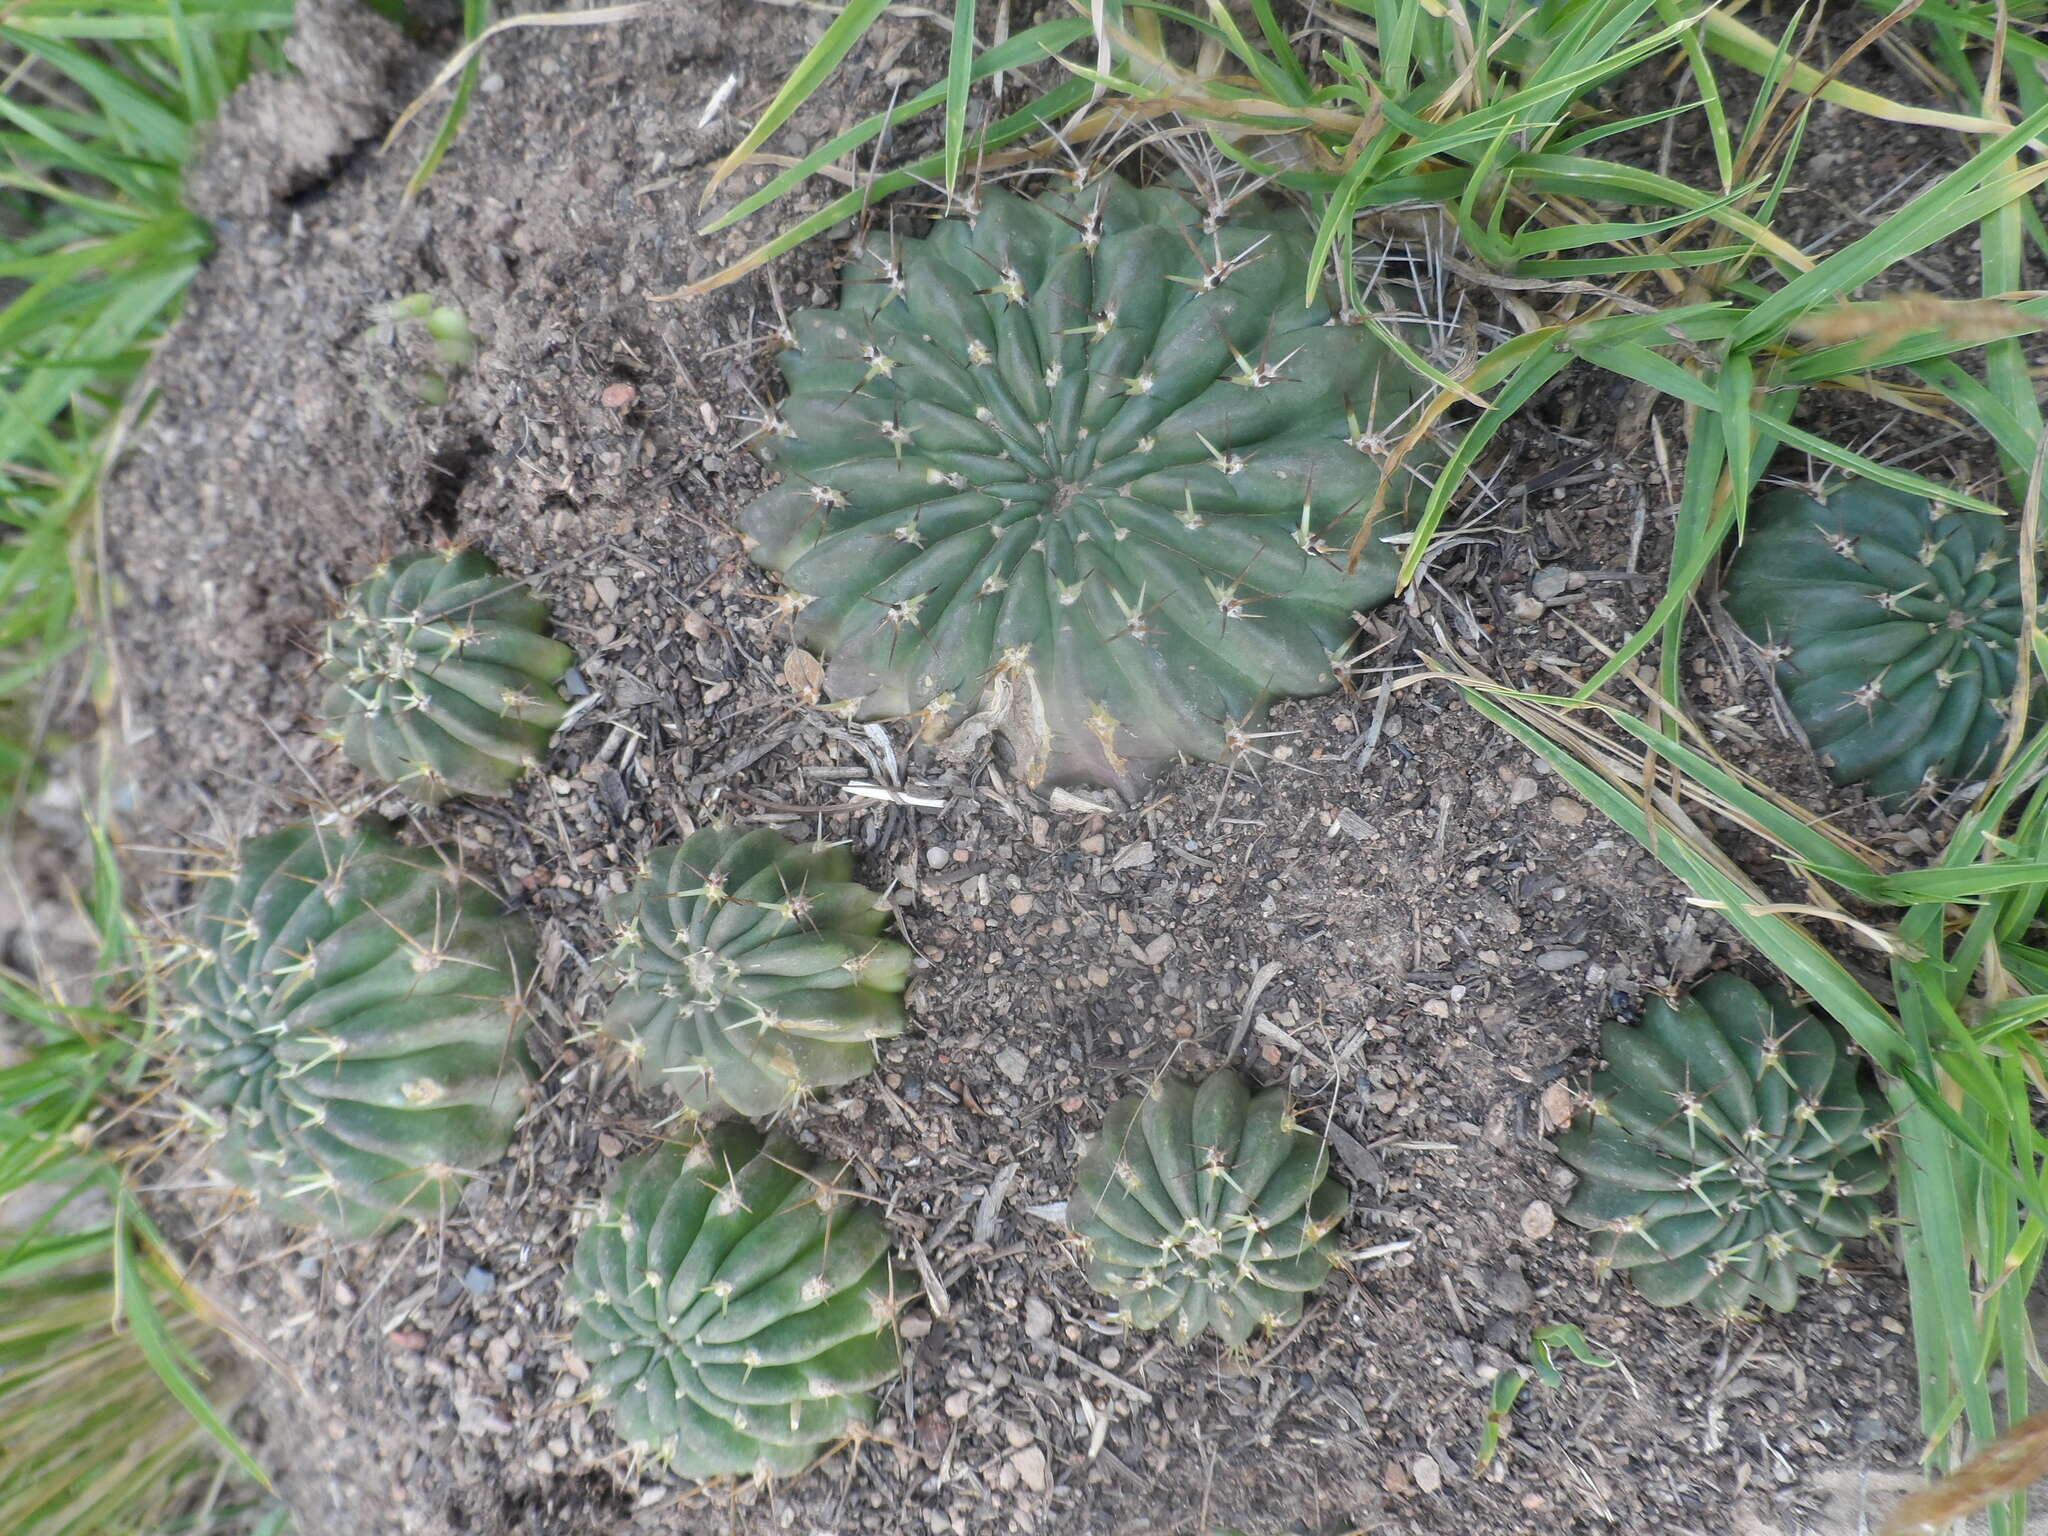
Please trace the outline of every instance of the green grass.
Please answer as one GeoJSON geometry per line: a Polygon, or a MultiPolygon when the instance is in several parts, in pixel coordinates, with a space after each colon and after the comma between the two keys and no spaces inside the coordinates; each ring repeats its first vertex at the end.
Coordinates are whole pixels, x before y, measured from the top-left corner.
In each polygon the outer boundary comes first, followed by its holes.
{"type": "Polygon", "coordinates": [[[281,0],[92,0],[27,0],[0,13],[0,285],[0,616],[0,796],[29,769],[36,753],[34,691],[82,641],[80,542],[88,531],[100,467],[133,380],[210,245],[208,228],[180,202],[180,181],[195,130],[252,68],[277,65],[277,39],[291,11],[281,0]]]}
{"type": "MultiPolygon", "coordinates": [[[[109,453],[138,405],[131,388],[211,243],[206,225],[182,206],[181,180],[197,129],[252,69],[277,67],[292,9],[284,0],[25,0],[0,11],[0,480],[0,832],[11,831],[20,799],[51,748],[50,719],[95,679],[93,546],[97,486],[109,453]]],[[[147,1013],[131,990],[137,962],[104,821],[81,829],[92,858],[78,903],[99,943],[98,975],[85,994],[0,970],[0,1012],[25,1059],[0,1070],[0,1528],[15,1536],[91,1536],[116,1531],[278,1532],[282,1508],[246,1492],[263,1478],[223,1421],[248,1379],[137,1202],[107,1138],[145,1089],[147,1013]]]]}

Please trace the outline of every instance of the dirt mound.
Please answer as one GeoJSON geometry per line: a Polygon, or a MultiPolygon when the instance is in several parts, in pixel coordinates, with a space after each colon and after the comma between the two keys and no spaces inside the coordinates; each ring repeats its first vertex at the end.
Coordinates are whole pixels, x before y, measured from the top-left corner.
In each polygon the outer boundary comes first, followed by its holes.
{"type": "MultiPolygon", "coordinates": [[[[736,137],[730,117],[695,126],[729,74],[756,104],[806,44],[807,11],[711,2],[624,27],[515,33],[491,45],[471,116],[442,170],[409,207],[400,195],[429,130],[380,155],[373,140],[433,69],[350,7],[345,27],[308,2],[301,79],[238,97],[202,181],[221,239],[153,373],[159,399],[105,498],[136,842],[162,849],[238,835],[366,788],[310,729],[313,636],[341,590],[386,550],[453,533],[534,578],[578,660],[579,713],[512,800],[418,818],[534,913],[545,939],[535,1044],[547,1076],[508,1161],[488,1171],[444,1231],[341,1250],[287,1238],[213,1190],[165,1200],[209,1283],[299,1375],[270,1389],[260,1436],[309,1533],[938,1532],[1343,1528],[1412,1533],[1729,1530],[1738,1506],[1769,1525],[1800,1500],[1803,1467],[1914,1449],[1901,1287],[1874,1267],[1782,1319],[1717,1331],[1596,1284],[1576,1236],[1548,1220],[1565,1187],[1543,1135],[1545,1090],[1584,1072],[1603,1011],[1711,961],[1715,943],[1654,865],[1448,693],[1410,688],[1383,705],[1340,695],[1281,711],[1277,762],[1175,770],[1137,811],[1061,808],[981,769],[904,759],[897,739],[804,708],[782,679],[788,642],[730,525],[760,476],[738,442],[770,383],[762,335],[780,305],[830,302],[832,249],[818,246],[700,304],[649,300],[732,259],[761,234],[693,234],[703,168],[736,137]],[[576,1214],[664,1117],[590,1039],[598,905],[645,849],[723,815],[850,839],[867,883],[890,888],[927,967],[881,1074],[805,1111],[795,1133],[859,1165],[932,1290],[875,1437],[769,1494],[699,1496],[630,1461],[587,1405],[558,1302],[576,1214]],[[1239,1358],[1118,1335],[1041,1206],[1064,1198],[1079,1140],[1134,1080],[1229,1058],[1294,1086],[1330,1123],[1355,1202],[1351,1263],[1292,1332],[1239,1358]],[[1508,1449],[1487,1479],[1468,1477],[1489,1379],[1541,1320],[1572,1320],[1627,1366],[1526,1395],[1508,1449]],[[411,339],[377,323],[379,307],[416,290],[463,309],[483,353],[430,408],[411,339]],[[847,796],[851,778],[913,783],[940,811],[847,796]],[[327,103],[286,164],[259,154],[312,100],[327,103]]],[[[1450,632],[1509,676],[1570,674],[1587,651],[1568,617],[1610,639],[1639,623],[1652,588],[1630,555],[1646,507],[1648,572],[1667,524],[1649,463],[1529,421],[1518,430],[1491,530],[1382,621],[1385,666],[1450,632]]],[[[875,109],[930,40],[906,23],[883,26],[799,125],[813,139],[875,109]]],[[[150,864],[157,905],[180,900],[175,857],[150,864]]]]}

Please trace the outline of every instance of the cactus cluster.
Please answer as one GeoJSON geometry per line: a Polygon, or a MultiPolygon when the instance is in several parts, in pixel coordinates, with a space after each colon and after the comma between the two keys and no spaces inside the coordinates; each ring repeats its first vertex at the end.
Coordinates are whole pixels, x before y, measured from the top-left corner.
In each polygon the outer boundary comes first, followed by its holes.
{"type": "Polygon", "coordinates": [[[895,1316],[915,1289],[890,1265],[887,1231],[876,1213],[839,1185],[844,1170],[819,1170],[791,1143],[730,1122],[689,1144],[663,1146],[622,1166],[606,1197],[603,1213],[579,1238],[566,1291],[577,1322],[572,1342],[591,1367],[592,1394],[612,1411],[621,1438],[689,1478],[793,1474],[873,1415],[872,1391],[901,1370],[895,1316]]]}
{"type": "Polygon", "coordinates": [[[860,718],[916,717],[927,740],[976,725],[1004,733],[1024,781],[1133,783],[1176,754],[1222,760],[1248,748],[1253,724],[1271,698],[1326,692],[1357,612],[1390,596],[1397,558],[1379,535],[1397,529],[1423,457],[1397,475],[1354,569],[1347,557],[1380,488],[1390,437],[1422,387],[1377,336],[1310,291],[1311,236],[1299,216],[1204,210],[1176,192],[1103,177],[1034,200],[989,190],[971,217],[944,219],[927,238],[870,247],[848,270],[839,308],[795,314],[780,363],[790,394],[759,437],[758,452],[782,479],[741,514],[752,555],[793,589],[797,639],[826,658],[825,687],[860,718]]]}
{"type": "Polygon", "coordinates": [[[1256,1327],[1278,1328],[1299,1320],[1305,1296],[1320,1285],[1334,1264],[1336,1230],[1349,1208],[1349,1194],[1329,1174],[1326,1142],[1297,1124],[1284,1087],[1252,1094],[1234,1072],[1225,1069],[1198,1083],[1166,1077],[1116,1103],[1081,1159],[1068,1209],[1069,1226],[1082,1241],[1086,1276],[1097,1290],[1120,1301],[1125,1324],[1138,1328],[1166,1327],[1183,1344],[1212,1329],[1230,1347],[1245,1345],[1256,1327]]]}
{"type": "Polygon", "coordinates": [[[531,1075],[523,1044],[520,987],[531,970],[535,941],[530,923],[504,912],[492,893],[433,854],[403,846],[379,823],[349,829],[297,825],[241,843],[232,868],[213,878],[201,897],[178,979],[185,1001],[177,1014],[195,1110],[219,1135],[221,1168],[280,1218],[350,1237],[369,1235],[403,1219],[436,1219],[453,1205],[469,1172],[502,1155],[525,1104],[531,1075]]]}
{"type": "Polygon", "coordinates": [[[875,893],[853,881],[852,855],[841,845],[794,845],[774,831],[720,827],[699,831],[680,846],[656,849],[631,887],[606,905],[617,939],[604,970],[616,992],[603,1024],[638,1060],[643,1084],[665,1086],[695,1110],[723,1104],[746,1116],[773,1116],[807,1093],[865,1076],[876,1065],[875,1041],[900,1035],[905,1023],[902,998],[913,956],[902,942],[883,936],[890,909],[875,893]]]}
{"type": "Polygon", "coordinates": [[[1851,481],[1816,497],[1796,490],[1775,491],[1751,507],[1742,546],[1726,574],[1725,607],[1738,624],[1776,663],[1776,677],[1794,716],[1838,783],[1863,783],[1884,799],[1933,793],[1941,784],[1969,778],[1989,767],[2005,730],[2021,623],[2020,570],[2013,527],[1989,514],[1949,507],[1869,482],[1851,481]]]}
{"type": "Polygon", "coordinates": [[[320,671],[329,682],[319,710],[353,763],[429,806],[455,795],[500,796],[542,756],[567,707],[556,685],[574,660],[568,649],[546,635],[546,608],[478,549],[447,547],[412,551],[383,563],[348,593],[341,611],[327,628],[320,671]]]}
{"type": "Polygon", "coordinates": [[[1659,1306],[1691,1303],[1714,1316],[1738,1313],[1757,1301],[1782,1311],[1795,1305],[1801,1278],[1818,1277],[1832,1262],[1842,1240],[1869,1234],[1889,1175],[1880,1144],[1883,1108],[1836,1029],[1778,992],[1722,971],[1704,980],[1679,1007],[1653,999],[1639,1027],[1612,1021],[1601,1036],[1607,1067],[1592,1080],[1591,1110],[1558,1139],[1557,1153],[1583,1176],[1563,1214],[1592,1233],[1596,1264],[1629,1271],[1642,1295],[1659,1306]]]}

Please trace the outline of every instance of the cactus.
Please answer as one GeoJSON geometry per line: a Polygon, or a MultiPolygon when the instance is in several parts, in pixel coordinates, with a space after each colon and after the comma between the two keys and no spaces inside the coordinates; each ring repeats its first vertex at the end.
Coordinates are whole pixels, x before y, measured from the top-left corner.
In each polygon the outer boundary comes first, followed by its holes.
{"type": "Polygon", "coordinates": [[[852,880],[852,858],[844,847],[820,844],[798,847],[773,831],[718,827],[700,831],[680,846],[655,850],[629,890],[606,905],[618,937],[605,976],[617,991],[603,1024],[638,1059],[643,1085],[663,1084],[696,1110],[722,1103],[751,1118],[776,1114],[803,1094],[863,1077],[876,1066],[875,1041],[900,1035],[905,1023],[901,997],[913,958],[905,944],[880,936],[889,916],[888,904],[852,880]]]}
{"type": "Polygon", "coordinates": [[[1205,213],[1170,189],[1137,190],[1111,176],[1035,200],[989,190],[972,217],[943,220],[928,238],[869,249],[849,270],[838,309],[797,313],[781,361],[790,396],[764,426],[756,451],[783,478],[741,513],[753,559],[784,576],[800,642],[828,658],[825,688],[859,719],[915,716],[925,739],[1003,731],[1025,782],[1095,781],[1128,788],[1178,753],[1217,761],[1249,749],[1268,701],[1334,687],[1333,658],[1355,630],[1354,613],[1391,595],[1397,558],[1381,536],[1398,528],[1426,451],[1397,476],[1354,571],[1347,554],[1374,501],[1391,441],[1420,388],[1388,346],[1309,291],[1310,231],[1297,216],[1205,213]]]}
{"type": "Polygon", "coordinates": [[[895,1316],[915,1290],[889,1263],[887,1231],[877,1215],[838,1185],[844,1170],[820,1173],[792,1142],[728,1121],[693,1143],[664,1145],[623,1165],[607,1194],[603,1214],[579,1237],[566,1289],[569,1310],[578,1317],[572,1343],[591,1367],[591,1395],[611,1410],[622,1439],[689,1478],[794,1474],[848,1432],[871,1421],[874,1390],[901,1370],[895,1316]]]}
{"type": "Polygon", "coordinates": [[[1795,1304],[1801,1277],[1818,1277],[1833,1263],[1840,1241],[1870,1233],[1889,1172],[1880,1147],[1883,1108],[1835,1029],[1773,988],[1761,988],[1725,971],[1706,978],[1678,1008],[1653,999],[1639,1027],[1610,1022],[1601,1040],[1608,1067],[1593,1079],[1592,1110],[1557,1140],[1558,1155],[1583,1176],[1563,1214],[1591,1231],[1596,1265],[1628,1270],[1646,1299],[1666,1307],[1690,1302],[1709,1314],[1730,1316],[1757,1300],[1782,1312],[1795,1304]]]}
{"type": "Polygon", "coordinates": [[[438,406],[447,403],[454,378],[474,365],[481,348],[464,312],[453,304],[437,304],[430,293],[418,292],[376,307],[365,339],[373,344],[401,348],[410,353],[418,353],[422,339],[434,363],[408,378],[409,388],[427,405],[438,406]],[[415,331],[424,333],[422,338],[409,335],[415,331]]]}
{"type": "Polygon", "coordinates": [[[2017,640],[2022,620],[2019,565],[2012,527],[1992,515],[1947,507],[1872,483],[1851,481],[1815,497],[1791,489],[1770,494],[1750,509],[1743,544],[1727,572],[1725,607],[1773,661],[1787,704],[1839,784],[1863,782],[1879,797],[1930,796],[1940,782],[1968,779],[1989,767],[2006,726],[2005,703],[2014,688],[2017,640]]]}
{"type": "Polygon", "coordinates": [[[234,862],[202,894],[186,954],[172,974],[185,1002],[177,1013],[195,1112],[218,1136],[221,1168],[279,1217],[353,1239],[400,1221],[435,1219],[450,1209],[469,1173],[502,1155],[527,1098],[531,1072],[522,1043],[520,988],[532,967],[536,939],[527,920],[504,913],[495,895],[430,852],[406,848],[380,823],[365,822],[352,830],[299,825],[241,843],[234,862]]]}
{"type": "Polygon", "coordinates": [[[574,658],[566,647],[546,636],[546,608],[478,550],[448,547],[413,551],[381,564],[348,594],[341,612],[328,627],[320,670],[329,681],[320,710],[354,764],[430,806],[458,794],[499,796],[543,755],[567,708],[556,686],[574,658]]]}
{"type": "Polygon", "coordinates": [[[1327,1144],[1295,1122],[1284,1087],[1251,1094],[1235,1073],[1226,1069],[1199,1083],[1167,1078],[1116,1103],[1079,1163],[1068,1223],[1082,1241],[1086,1275],[1096,1290],[1121,1301],[1121,1317],[1131,1328],[1167,1327],[1184,1344],[1211,1328],[1231,1347],[1244,1346],[1255,1327],[1278,1328],[1299,1320],[1306,1294],[1320,1286],[1335,1261],[1334,1232],[1349,1208],[1349,1195],[1328,1173],[1327,1144]]]}

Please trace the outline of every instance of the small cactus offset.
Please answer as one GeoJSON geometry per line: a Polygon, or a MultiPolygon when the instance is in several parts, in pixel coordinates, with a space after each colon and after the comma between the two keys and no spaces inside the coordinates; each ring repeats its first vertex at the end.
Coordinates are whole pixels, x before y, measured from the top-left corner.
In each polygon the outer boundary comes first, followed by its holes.
{"type": "Polygon", "coordinates": [[[1851,481],[1814,496],[1792,490],[1775,491],[1751,507],[1742,546],[1726,574],[1725,607],[1738,624],[1776,662],[1776,675],[1790,709],[1838,783],[1866,783],[1878,797],[1929,796],[1944,783],[1968,779],[1990,767],[2006,728],[2022,614],[2013,526],[1986,513],[1955,509],[1869,482],[1851,481]]]}
{"type": "Polygon", "coordinates": [[[877,1063],[875,1041],[899,1036],[906,1024],[902,999],[913,957],[907,945],[882,935],[891,910],[874,892],[854,882],[851,854],[841,845],[794,845],[775,831],[716,827],[698,832],[680,846],[656,849],[630,888],[606,903],[618,939],[603,972],[616,993],[602,1024],[637,1060],[643,1086],[668,1088],[696,1111],[723,1104],[750,1118],[770,1117],[809,1093],[867,1076],[877,1063]]]}
{"type": "Polygon", "coordinates": [[[574,660],[568,648],[548,637],[546,607],[475,548],[448,547],[407,552],[381,564],[348,594],[341,612],[327,629],[320,671],[329,681],[320,710],[354,764],[428,806],[458,795],[498,796],[541,758],[568,710],[556,685],[574,660]]]}
{"type": "Polygon", "coordinates": [[[1782,1311],[1795,1305],[1801,1278],[1819,1277],[1833,1261],[1841,1240],[1868,1235],[1877,1219],[1876,1197],[1891,1179],[1880,1144],[1884,1109],[1837,1030],[1778,991],[1724,972],[1706,978],[1679,1007],[1653,999],[1640,1026],[1609,1023],[1601,1040],[1608,1066],[1593,1079],[1591,1110],[1557,1140],[1558,1155],[1582,1175],[1564,1215],[1591,1231],[1596,1265],[1628,1270],[1642,1294],[1658,1306],[1691,1303],[1714,1316],[1738,1313],[1757,1301],[1782,1311]]]}
{"type": "Polygon", "coordinates": [[[1169,1077],[1116,1103],[1081,1159],[1068,1209],[1069,1226],[1082,1241],[1086,1275],[1096,1290],[1120,1300],[1126,1325],[1146,1329],[1164,1326],[1183,1344],[1211,1329],[1232,1348],[1244,1345],[1256,1327],[1279,1328],[1299,1320],[1306,1295],[1321,1285],[1336,1259],[1335,1231],[1349,1209],[1349,1194],[1329,1174],[1326,1142],[1295,1123],[1284,1087],[1252,1094],[1234,1072],[1225,1069],[1197,1083],[1169,1077]]]}
{"type": "Polygon", "coordinates": [[[1199,207],[1178,193],[1102,177],[1034,200],[987,190],[970,217],[943,220],[927,238],[871,247],[848,270],[839,308],[797,313],[780,363],[790,394],[756,445],[782,481],[741,513],[751,553],[798,594],[797,639],[826,658],[825,688],[860,719],[915,716],[926,739],[1002,731],[1025,782],[1091,781],[1128,787],[1177,754],[1220,760],[1249,749],[1268,701],[1333,688],[1333,659],[1356,629],[1353,614],[1390,596],[1398,557],[1381,536],[1398,530],[1429,450],[1418,449],[1392,483],[1354,571],[1348,560],[1420,384],[1380,339],[1310,290],[1311,231],[1298,216],[1199,207]]]}
{"type": "Polygon", "coordinates": [[[501,1156],[527,1100],[531,1072],[523,1045],[520,989],[532,966],[536,940],[528,921],[505,913],[495,895],[432,852],[404,847],[379,823],[363,823],[352,830],[302,825],[246,841],[201,896],[187,954],[173,975],[184,1002],[177,1014],[194,1110],[218,1133],[221,1168],[280,1218],[354,1239],[403,1220],[432,1221],[451,1209],[469,1173],[501,1156]]]}
{"type": "Polygon", "coordinates": [[[873,1392],[901,1371],[896,1316],[916,1289],[889,1263],[887,1230],[875,1212],[838,1185],[843,1171],[818,1170],[792,1142],[729,1121],[692,1143],[665,1145],[622,1166],[607,1195],[602,1215],[578,1240],[566,1289],[568,1309],[578,1317],[572,1343],[591,1367],[591,1395],[612,1411],[620,1437],[687,1478],[793,1475],[873,1416],[873,1392]]]}

